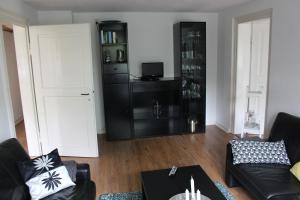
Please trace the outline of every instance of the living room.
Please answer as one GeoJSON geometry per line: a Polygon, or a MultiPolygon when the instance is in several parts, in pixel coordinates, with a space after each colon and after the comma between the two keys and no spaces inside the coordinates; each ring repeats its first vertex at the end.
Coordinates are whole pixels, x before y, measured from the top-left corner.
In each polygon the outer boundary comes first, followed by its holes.
{"type": "MultiPolygon", "coordinates": [[[[211,199],[218,199],[213,193],[219,193],[227,199],[299,199],[299,183],[295,177],[299,155],[299,120],[291,115],[277,114],[283,112],[300,117],[300,111],[297,105],[300,97],[298,87],[299,83],[298,44],[300,40],[300,29],[297,22],[300,3],[296,0],[281,1],[277,0],[231,0],[211,2],[206,0],[185,2],[157,1],[82,1],[1,0],[0,5],[0,21],[3,28],[1,38],[0,87],[1,98],[0,103],[0,142],[16,137],[31,158],[47,154],[57,148],[63,161],[74,160],[78,163],[85,163],[82,170],[91,175],[88,184],[81,188],[81,193],[92,193],[77,199],[141,199],[142,192],[145,199],[160,199],[154,196],[159,194],[161,199],[169,199],[178,193],[184,193],[186,189],[193,194],[197,190],[211,199]],[[236,128],[245,117],[245,111],[237,115],[238,89],[243,88],[239,82],[239,25],[263,19],[269,19],[266,31],[260,32],[268,36],[264,48],[260,46],[252,52],[262,55],[262,48],[268,52],[263,56],[266,68],[262,92],[263,106],[258,109],[261,113],[260,130],[252,134],[237,132],[236,128]],[[257,142],[263,138],[280,146],[277,141],[284,140],[289,160],[288,169],[293,169],[281,188],[272,188],[272,183],[241,176],[241,174],[256,173],[257,176],[271,171],[241,171],[236,165],[232,165],[231,159],[227,145],[230,140],[241,140],[257,142]],[[200,75],[205,81],[200,83],[199,96],[205,100],[182,107],[182,79],[177,80],[178,62],[175,49],[182,44],[176,41],[176,23],[182,30],[193,22],[192,28],[197,29],[194,36],[201,36],[204,44],[198,52],[203,52],[199,66],[205,69],[200,75]],[[24,121],[14,120],[14,104],[8,72],[9,59],[4,47],[6,34],[11,34],[15,44],[15,65],[18,69],[19,87],[24,121]],[[161,68],[159,81],[142,81],[138,79],[146,72],[144,66],[149,63],[161,68]],[[152,181],[155,174],[147,173],[157,169],[157,174],[169,172],[174,165],[175,174],[168,179],[158,178],[157,183],[152,181]],[[120,66],[126,66],[127,71],[116,74],[105,71],[107,65],[113,65],[116,72],[120,66]],[[112,97],[113,86],[119,79],[124,87],[112,97]],[[189,107],[188,118],[183,111],[177,112],[177,108],[189,107]],[[109,42],[102,42],[105,32],[111,32],[111,36],[107,36],[109,42]],[[154,106],[146,109],[138,107],[147,103],[154,106]],[[192,176],[195,181],[194,192],[190,186],[192,176]],[[113,32],[122,33],[114,42],[113,32]],[[187,178],[182,181],[181,171],[187,172],[187,178]],[[151,113],[153,124],[146,118],[147,113],[151,113]],[[176,179],[176,174],[181,183],[170,182],[171,178],[176,179]],[[162,106],[166,101],[177,106],[162,106]],[[55,62],[52,56],[56,56],[62,62],[55,62]],[[125,114],[120,113],[120,106],[124,107],[125,114]],[[253,181],[257,182],[257,188],[250,185],[253,181]],[[123,99],[126,89],[128,98],[123,99]],[[73,83],[75,89],[69,89],[73,83]],[[187,169],[183,166],[195,166],[187,169]],[[55,43],[53,38],[60,42],[55,43]]],[[[199,95],[193,92],[198,87],[193,84],[193,91],[188,91],[189,95],[199,95]]],[[[257,98],[261,92],[248,90],[257,98]]],[[[52,196],[52,198],[69,199],[64,197],[52,196]]],[[[1,182],[0,189],[5,188],[5,184],[1,182]]],[[[286,166],[281,173],[288,172],[286,166]]],[[[12,199],[8,195],[2,199],[12,199]]],[[[248,71],[243,68],[240,72],[248,71]]],[[[183,66],[179,71],[187,68],[183,66]]]]}

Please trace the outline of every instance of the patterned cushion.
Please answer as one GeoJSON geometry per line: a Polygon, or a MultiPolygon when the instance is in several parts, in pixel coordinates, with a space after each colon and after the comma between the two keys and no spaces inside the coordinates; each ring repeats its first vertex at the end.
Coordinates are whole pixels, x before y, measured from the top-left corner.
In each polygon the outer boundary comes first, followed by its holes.
{"type": "Polygon", "coordinates": [[[277,164],[290,165],[290,162],[288,157],[286,151],[285,145],[283,140],[278,142],[263,142],[259,141],[239,140],[231,140],[230,143],[232,145],[233,163],[234,165],[238,164],[247,163],[256,163],[277,164]]]}
{"type": "Polygon", "coordinates": [[[26,184],[29,188],[30,195],[32,200],[40,199],[55,193],[61,190],[71,186],[76,185],[72,181],[65,166],[63,164],[58,153],[57,148],[50,153],[36,158],[32,160],[23,161],[18,163],[19,170],[26,184]]]}

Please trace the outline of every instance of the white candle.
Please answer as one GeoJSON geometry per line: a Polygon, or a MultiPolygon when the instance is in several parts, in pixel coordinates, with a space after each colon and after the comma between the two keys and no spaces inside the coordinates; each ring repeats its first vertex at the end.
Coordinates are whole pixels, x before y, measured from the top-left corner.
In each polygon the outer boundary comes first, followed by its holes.
{"type": "Polygon", "coordinates": [[[195,200],[195,189],[194,180],[191,176],[191,199],[194,200],[195,200]]]}
{"type": "Polygon", "coordinates": [[[185,199],[188,200],[189,200],[189,193],[188,189],[186,189],[185,194],[185,199]]]}
{"type": "Polygon", "coordinates": [[[201,195],[199,189],[197,191],[197,200],[201,200],[201,195]]]}

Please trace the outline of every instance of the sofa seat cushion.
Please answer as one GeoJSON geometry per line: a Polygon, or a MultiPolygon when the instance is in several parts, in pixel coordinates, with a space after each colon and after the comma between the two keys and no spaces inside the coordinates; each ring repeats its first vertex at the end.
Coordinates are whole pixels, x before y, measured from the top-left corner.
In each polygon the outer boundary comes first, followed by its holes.
{"type": "Polygon", "coordinates": [[[269,200],[278,199],[290,199],[288,200],[298,199],[297,196],[300,195],[300,183],[294,175],[290,172],[288,167],[284,166],[275,165],[275,166],[270,165],[268,166],[262,165],[264,166],[255,165],[257,166],[251,166],[247,165],[242,165],[234,166],[238,172],[239,177],[239,181],[240,181],[242,185],[245,184],[253,188],[265,199],[271,199],[269,200]]]}
{"type": "Polygon", "coordinates": [[[84,180],[86,181],[76,182],[76,186],[72,186],[68,188],[64,189],[59,192],[44,198],[42,199],[45,200],[94,200],[95,198],[96,189],[95,184],[94,182],[88,180],[84,180]]]}
{"type": "Polygon", "coordinates": [[[0,187],[0,199],[3,200],[31,200],[30,194],[29,194],[27,186],[24,183],[23,185],[11,186],[4,187],[0,187]]]}

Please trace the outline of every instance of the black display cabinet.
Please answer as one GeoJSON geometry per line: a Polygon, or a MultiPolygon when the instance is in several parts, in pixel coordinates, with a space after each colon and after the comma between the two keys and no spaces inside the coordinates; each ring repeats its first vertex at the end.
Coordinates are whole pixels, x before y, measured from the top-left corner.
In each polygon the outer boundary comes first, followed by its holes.
{"type": "Polygon", "coordinates": [[[127,23],[116,21],[106,21],[104,22],[97,23],[99,33],[100,51],[100,56],[102,61],[101,66],[102,71],[103,91],[104,100],[105,122],[107,138],[110,140],[129,139],[132,137],[131,116],[130,102],[129,81],[128,54],[127,23]]]}
{"type": "Polygon", "coordinates": [[[174,32],[174,70],[175,76],[181,78],[181,104],[185,131],[190,132],[191,130],[191,122],[193,121],[196,123],[195,132],[205,132],[205,124],[206,92],[206,22],[179,22],[173,26],[174,32]]]}

